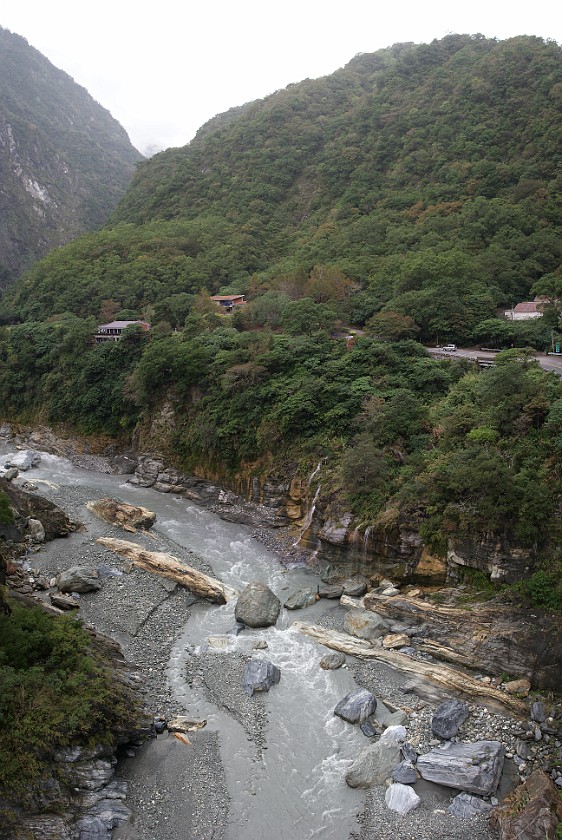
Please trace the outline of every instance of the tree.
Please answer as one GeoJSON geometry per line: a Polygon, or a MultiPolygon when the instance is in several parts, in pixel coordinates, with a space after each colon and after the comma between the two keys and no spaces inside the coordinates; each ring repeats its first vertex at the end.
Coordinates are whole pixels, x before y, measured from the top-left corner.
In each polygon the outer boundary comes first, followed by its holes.
{"type": "Polygon", "coordinates": [[[372,316],[365,324],[365,332],[381,340],[390,341],[413,338],[419,333],[419,327],[411,317],[397,312],[389,311],[384,311],[372,316]]]}
{"type": "Polygon", "coordinates": [[[496,318],[490,318],[479,322],[474,328],[473,333],[474,340],[479,343],[496,348],[509,346],[513,342],[515,335],[515,329],[513,323],[504,319],[496,318]]]}

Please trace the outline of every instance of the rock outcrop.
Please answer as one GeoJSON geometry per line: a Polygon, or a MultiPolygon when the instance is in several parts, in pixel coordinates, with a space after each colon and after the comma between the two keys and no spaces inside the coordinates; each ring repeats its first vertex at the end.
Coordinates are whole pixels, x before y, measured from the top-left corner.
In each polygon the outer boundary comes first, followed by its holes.
{"type": "Polygon", "coordinates": [[[492,675],[504,673],[530,680],[533,687],[557,691],[560,687],[560,674],[562,670],[562,626],[557,616],[535,607],[532,617],[515,605],[490,603],[472,604],[469,611],[461,606],[435,604],[418,597],[403,595],[389,598],[370,592],[361,602],[368,612],[380,615],[389,622],[405,622],[412,630],[410,634],[418,650],[438,659],[492,675]]]}
{"type": "Polygon", "coordinates": [[[557,828],[562,822],[562,801],[554,784],[544,772],[536,769],[526,782],[506,797],[501,807],[496,808],[491,814],[491,825],[500,832],[501,840],[554,840],[557,836],[557,828]]]}

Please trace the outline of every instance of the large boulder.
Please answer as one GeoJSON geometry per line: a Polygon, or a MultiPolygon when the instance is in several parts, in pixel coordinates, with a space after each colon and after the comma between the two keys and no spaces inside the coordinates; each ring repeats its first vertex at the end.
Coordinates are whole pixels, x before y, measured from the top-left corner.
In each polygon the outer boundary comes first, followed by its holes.
{"type": "Polygon", "coordinates": [[[434,734],[446,740],[451,738],[456,735],[460,727],[468,716],[469,708],[467,703],[455,699],[451,699],[440,704],[435,711],[431,721],[431,728],[434,734]]]}
{"type": "Polygon", "coordinates": [[[84,593],[100,590],[102,586],[97,569],[80,566],[74,566],[58,574],[57,583],[58,589],[62,592],[71,592],[84,593]]]}
{"type": "Polygon", "coordinates": [[[492,812],[490,820],[492,826],[500,832],[501,840],[553,840],[557,835],[557,826],[562,820],[562,802],[552,780],[542,770],[535,770],[527,780],[504,799],[503,805],[492,812]]]}
{"type": "Polygon", "coordinates": [[[353,724],[365,722],[375,711],[377,706],[377,700],[366,688],[356,688],[345,696],[336,706],[334,710],[334,714],[346,721],[353,724]]]}
{"type": "Polygon", "coordinates": [[[386,620],[376,613],[363,610],[356,610],[352,609],[346,613],[344,620],[344,628],[346,632],[358,638],[365,639],[370,641],[376,639],[389,633],[390,628],[389,624],[386,620]]]}
{"type": "Polygon", "coordinates": [[[243,591],[238,598],[235,609],[235,619],[248,627],[265,627],[275,625],[281,608],[280,601],[266,584],[259,582],[251,582],[243,591]]]}
{"type": "Polygon", "coordinates": [[[255,691],[269,691],[270,687],[279,682],[281,674],[280,669],[268,660],[255,658],[251,658],[246,664],[243,676],[243,688],[249,696],[253,696],[255,691]]]}
{"type": "Polygon", "coordinates": [[[499,741],[480,741],[473,743],[457,743],[449,742],[419,757],[417,763],[418,772],[424,779],[467,792],[483,796],[489,796],[496,790],[502,772],[504,760],[504,748],[499,741]]]}
{"type": "Polygon", "coordinates": [[[33,467],[37,466],[41,460],[41,454],[33,450],[23,450],[11,456],[5,460],[5,467],[14,467],[22,471],[26,471],[33,467]]]}
{"type": "Polygon", "coordinates": [[[125,531],[134,532],[138,529],[146,530],[151,528],[154,524],[156,517],[155,513],[141,506],[136,506],[128,504],[112,498],[103,498],[86,504],[87,508],[108,523],[122,527],[125,531]]]}
{"type": "Polygon", "coordinates": [[[382,785],[400,761],[400,749],[398,745],[382,738],[366,747],[352,763],[345,776],[346,783],[352,788],[368,788],[374,785],[382,785]]]}

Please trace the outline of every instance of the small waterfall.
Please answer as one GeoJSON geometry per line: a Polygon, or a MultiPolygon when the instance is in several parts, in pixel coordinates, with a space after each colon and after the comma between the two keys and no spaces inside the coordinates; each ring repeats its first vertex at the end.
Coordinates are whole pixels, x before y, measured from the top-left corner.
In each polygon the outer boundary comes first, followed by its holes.
{"type": "Polygon", "coordinates": [[[374,530],[374,526],[370,525],[371,526],[367,526],[363,535],[363,553],[366,554],[369,552],[369,544],[372,534],[374,530]]]}
{"type": "Polygon", "coordinates": [[[320,493],[321,485],[318,484],[317,488],[310,507],[307,511],[300,535],[297,540],[293,543],[293,547],[297,547],[311,526],[316,507],[316,503],[320,493]]]}
{"type": "Polygon", "coordinates": [[[310,487],[311,483],[314,478],[319,472],[321,468],[322,464],[325,459],[321,459],[318,463],[316,467],[313,471],[309,477],[307,481],[307,485],[310,487]]]}
{"type": "MultiPolygon", "coordinates": [[[[316,503],[320,494],[321,486],[320,482],[317,486],[315,493],[310,506],[307,505],[307,511],[300,534],[297,540],[293,543],[293,547],[297,547],[301,542],[310,528],[312,523],[316,507],[316,503]]],[[[322,465],[326,459],[324,458],[319,461],[307,480],[307,486],[309,489],[316,475],[320,472],[322,465]]],[[[315,550],[315,554],[317,553],[318,545],[315,550]]],[[[307,502],[308,500],[308,493],[307,495],[307,502]]]]}

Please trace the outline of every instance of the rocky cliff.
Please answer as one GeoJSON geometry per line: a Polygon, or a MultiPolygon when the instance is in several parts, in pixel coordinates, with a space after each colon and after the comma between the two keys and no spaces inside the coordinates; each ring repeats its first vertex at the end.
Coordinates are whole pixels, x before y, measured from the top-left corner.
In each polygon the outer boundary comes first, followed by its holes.
{"type": "Polygon", "coordinates": [[[107,219],[126,190],[136,163],[142,157],[131,144],[125,131],[116,120],[67,74],[55,67],[22,37],[0,28],[0,207],[0,289],[54,247],[67,243],[80,234],[100,227],[107,219]]]}

